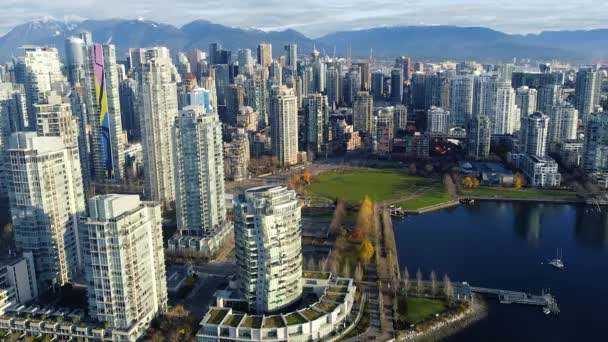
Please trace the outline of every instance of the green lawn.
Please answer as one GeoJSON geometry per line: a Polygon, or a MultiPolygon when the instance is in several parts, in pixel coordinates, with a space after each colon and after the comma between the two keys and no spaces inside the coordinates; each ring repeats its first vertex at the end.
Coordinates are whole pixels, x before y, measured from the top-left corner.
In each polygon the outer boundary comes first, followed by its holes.
{"type": "Polygon", "coordinates": [[[396,207],[400,207],[404,210],[416,211],[424,208],[444,203],[452,200],[448,193],[442,188],[437,187],[415,198],[398,203],[396,207]]]}
{"type": "Polygon", "coordinates": [[[359,169],[340,172],[336,171],[323,173],[318,176],[315,182],[314,182],[307,187],[314,194],[331,199],[341,199],[351,204],[358,204],[367,194],[374,201],[382,201],[399,198],[414,193],[424,187],[437,187],[442,185],[435,180],[426,178],[408,175],[404,170],[394,169],[359,169]]]}
{"type": "Polygon", "coordinates": [[[571,200],[577,197],[576,192],[565,190],[541,189],[529,188],[521,189],[497,187],[478,187],[480,188],[466,189],[462,192],[463,195],[505,198],[537,199],[562,199],[571,200]]]}
{"type": "Polygon", "coordinates": [[[415,324],[433,318],[437,314],[446,310],[446,306],[444,302],[432,299],[400,296],[398,300],[398,306],[397,311],[398,319],[409,323],[410,324],[415,324]],[[406,312],[404,315],[401,306],[405,302],[406,304],[406,312]]]}

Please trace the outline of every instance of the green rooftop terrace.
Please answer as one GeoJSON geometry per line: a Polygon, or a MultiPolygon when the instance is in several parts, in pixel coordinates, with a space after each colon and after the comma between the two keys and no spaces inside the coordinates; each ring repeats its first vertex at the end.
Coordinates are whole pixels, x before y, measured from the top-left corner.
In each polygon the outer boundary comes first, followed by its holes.
{"type": "Polygon", "coordinates": [[[303,277],[311,279],[328,279],[330,275],[330,273],[328,272],[314,272],[306,271],[308,272],[303,272],[303,277]]]}
{"type": "Polygon", "coordinates": [[[328,294],[323,297],[323,299],[327,301],[341,303],[345,301],[345,297],[347,296],[340,294],[328,294]]]}
{"type": "Polygon", "coordinates": [[[300,313],[310,321],[312,321],[324,315],[320,312],[312,309],[307,309],[303,311],[300,313]]]}
{"type": "Polygon", "coordinates": [[[286,316],[285,318],[288,326],[306,323],[307,321],[304,317],[297,312],[295,312],[286,316]]]}
{"type": "Polygon", "coordinates": [[[345,294],[348,292],[348,288],[347,287],[331,286],[333,287],[328,287],[330,288],[326,291],[329,293],[341,293],[345,294]]]}
{"type": "Polygon", "coordinates": [[[219,325],[225,316],[227,315],[228,311],[227,309],[212,309],[209,313],[209,317],[207,321],[207,323],[212,324],[219,325]]]}
{"type": "Polygon", "coordinates": [[[285,325],[283,321],[281,316],[269,316],[271,317],[266,317],[263,324],[263,328],[273,328],[284,327],[285,325]]]}
{"type": "Polygon", "coordinates": [[[241,323],[241,327],[259,329],[262,325],[263,317],[261,316],[247,316],[243,322],[241,323]]]}
{"type": "Polygon", "coordinates": [[[232,314],[234,315],[229,315],[224,322],[224,324],[234,327],[237,327],[238,325],[241,321],[243,319],[244,315],[236,314],[232,314]]]}
{"type": "Polygon", "coordinates": [[[325,302],[321,302],[314,305],[314,307],[323,311],[327,313],[330,313],[334,311],[338,306],[338,304],[334,303],[325,302]]]}

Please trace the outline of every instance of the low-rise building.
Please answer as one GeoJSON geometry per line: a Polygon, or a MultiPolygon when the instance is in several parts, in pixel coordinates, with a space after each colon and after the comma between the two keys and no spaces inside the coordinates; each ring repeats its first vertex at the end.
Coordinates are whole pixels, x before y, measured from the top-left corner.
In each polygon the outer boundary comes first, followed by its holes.
{"type": "Polygon", "coordinates": [[[251,315],[234,309],[234,301],[230,291],[221,291],[224,295],[217,298],[216,306],[211,307],[201,322],[201,328],[197,334],[197,342],[226,341],[320,341],[343,331],[346,327],[346,322],[350,317],[355,298],[356,289],[351,278],[334,278],[328,273],[304,272],[304,289],[306,293],[315,294],[319,299],[312,304],[302,308],[280,314],[261,314],[251,315]]]}
{"type": "Polygon", "coordinates": [[[0,314],[4,314],[5,310],[12,306],[21,304],[25,304],[36,298],[38,294],[37,282],[35,273],[33,253],[29,252],[24,252],[22,256],[18,257],[11,257],[6,259],[0,260],[0,314]]]}
{"type": "Polygon", "coordinates": [[[218,253],[219,250],[230,237],[233,236],[233,223],[227,220],[224,224],[214,231],[214,234],[206,236],[193,236],[174,234],[168,241],[168,249],[172,251],[180,251],[187,252],[185,251],[197,252],[206,256],[212,256],[218,253]]]}
{"type": "Polygon", "coordinates": [[[536,187],[558,187],[561,183],[561,175],[558,171],[558,164],[551,158],[547,156],[536,156],[527,154],[515,153],[510,155],[511,162],[518,168],[522,170],[528,179],[528,185],[536,187]]]}
{"type": "Polygon", "coordinates": [[[0,317],[0,330],[5,332],[5,336],[9,337],[16,336],[19,341],[26,340],[27,336],[35,338],[39,336],[44,336],[49,337],[51,341],[86,341],[129,342],[137,340],[132,336],[139,336],[140,333],[136,324],[131,325],[130,329],[120,329],[108,327],[101,323],[93,321],[85,321],[86,317],[81,310],[72,311],[63,309],[56,309],[32,307],[20,307],[7,313],[0,317]]]}
{"type": "Polygon", "coordinates": [[[459,162],[460,172],[463,176],[468,176],[477,178],[480,180],[480,184],[486,186],[512,186],[514,182],[514,176],[513,172],[507,169],[501,163],[487,162],[463,161],[465,162],[459,162]]]}

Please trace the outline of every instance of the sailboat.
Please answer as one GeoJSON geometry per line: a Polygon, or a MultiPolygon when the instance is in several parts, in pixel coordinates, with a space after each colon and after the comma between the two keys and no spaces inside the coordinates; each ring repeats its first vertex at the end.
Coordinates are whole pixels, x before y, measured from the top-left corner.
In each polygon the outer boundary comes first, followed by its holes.
{"type": "Polygon", "coordinates": [[[549,264],[554,267],[559,269],[563,269],[565,266],[563,262],[562,256],[560,256],[560,250],[558,249],[556,254],[557,254],[555,259],[549,261],[549,264]]]}

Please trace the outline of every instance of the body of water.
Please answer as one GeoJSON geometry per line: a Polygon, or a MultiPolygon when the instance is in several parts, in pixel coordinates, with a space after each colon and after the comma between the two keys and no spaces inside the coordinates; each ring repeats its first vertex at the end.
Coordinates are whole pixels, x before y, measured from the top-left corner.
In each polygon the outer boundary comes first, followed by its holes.
{"type": "Polygon", "coordinates": [[[407,265],[411,278],[415,277],[416,270],[420,268],[426,279],[433,269],[440,279],[447,273],[453,281],[467,281],[474,286],[516,290],[537,293],[549,288],[556,298],[562,312],[556,316],[543,314],[542,307],[499,304],[496,299],[488,298],[490,315],[485,319],[446,340],[451,341],[608,341],[608,209],[601,212],[591,207],[555,204],[480,202],[421,215],[395,220],[394,224],[401,268],[407,265]],[[546,262],[555,257],[557,248],[561,249],[566,267],[562,271],[552,267],[546,262]]]}

